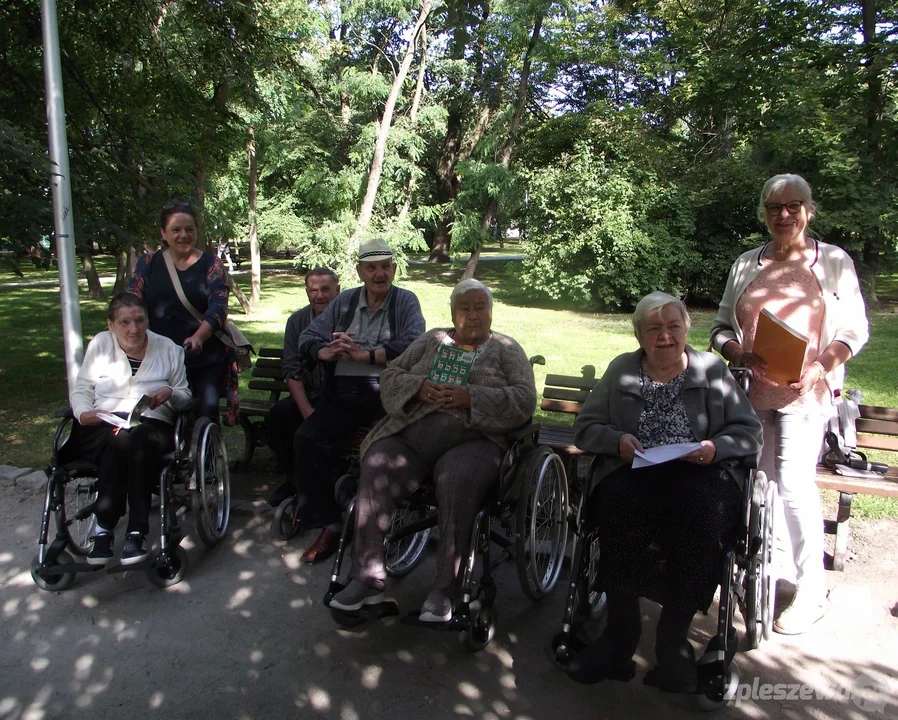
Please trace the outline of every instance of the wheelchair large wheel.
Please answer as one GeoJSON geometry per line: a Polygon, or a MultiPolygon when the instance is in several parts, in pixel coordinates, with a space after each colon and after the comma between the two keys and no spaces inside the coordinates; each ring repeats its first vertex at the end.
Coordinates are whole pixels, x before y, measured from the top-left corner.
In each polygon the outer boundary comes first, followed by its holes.
{"type": "Polygon", "coordinates": [[[578,578],[573,608],[574,612],[578,619],[584,622],[591,619],[598,619],[606,610],[606,595],[596,587],[600,551],[598,538],[596,533],[588,533],[583,541],[590,545],[583,548],[583,553],[587,555],[588,559],[578,578]]]}
{"type": "Polygon", "coordinates": [[[531,601],[539,601],[555,586],[561,570],[566,547],[567,535],[568,490],[565,470],[561,459],[548,446],[540,446],[532,454],[517,503],[515,534],[516,542],[515,560],[522,589],[531,601]]]}
{"type": "MultiPolygon", "coordinates": [[[[47,575],[38,574],[39,556],[35,556],[32,561],[31,566],[31,576],[35,584],[41,589],[50,592],[62,591],[68,588],[73,584],[76,574],[71,572],[60,572],[59,574],[47,575]]],[[[55,564],[59,566],[72,565],[74,561],[71,555],[64,551],[58,553],[55,559],[55,564]]]]}
{"type": "Polygon", "coordinates": [[[230,476],[226,450],[219,427],[204,416],[198,420],[193,432],[193,467],[195,486],[190,495],[190,505],[199,537],[208,548],[215,545],[226,533],[230,512],[230,476]]]}
{"type": "MultiPolygon", "coordinates": [[[[433,528],[428,528],[418,532],[387,543],[385,561],[387,574],[392,577],[403,577],[412,571],[422,558],[433,528]]],[[[423,506],[412,507],[405,505],[395,511],[387,532],[388,535],[396,533],[404,527],[424,519],[427,515],[427,508],[423,506]]]]}
{"type": "Polygon", "coordinates": [[[77,556],[85,556],[91,551],[91,539],[96,529],[96,518],[92,511],[81,519],[77,519],[80,512],[83,516],[85,510],[91,510],[97,499],[96,478],[77,478],[65,483],[59,483],[56,487],[59,504],[54,514],[57,532],[65,534],[68,540],[67,547],[77,556]]]}
{"type": "Polygon", "coordinates": [[[774,526],[775,508],[778,497],[777,483],[770,480],[767,484],[765,496],[765,511],[761,552],[760,575],[761,583],[760,604],[760,617],[763,640],[768,640],[772,637],[775,606],[777,578],[774,569],[775,530],[774,526]]]}

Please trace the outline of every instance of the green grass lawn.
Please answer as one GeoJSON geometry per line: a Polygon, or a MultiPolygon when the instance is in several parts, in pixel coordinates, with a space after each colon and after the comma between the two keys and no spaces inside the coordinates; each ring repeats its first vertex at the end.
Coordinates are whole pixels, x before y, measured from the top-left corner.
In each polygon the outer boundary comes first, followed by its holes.
{"type": "MultiPolygon", "coordinates": [[[[51,415],[67,404],[58,288],[6,288],[0,278],[0,332],[5,340],[0,347],[0,386],[3,400],[0,404],[0,463],[41,468],[48,460],[48,449],[55,424],[51,415]]],[[[546,373],[579,374],[582,365],[594,365],[599,376],[613,357],[636,347],[629,315],[585,312],[561,303],[542,303],[537,307],[522,296],[516,278],[517,263],[496,261],[482,264],[477,275],[495,291],[494,328],[517,339],[529,355],[544,355],[547,365],[535,367],[538,388],[542,387],[546,373]]],[[[898,345],[898,313],[871,311],[871,340],[862,353],[848,364],[848,386],[862,389],[867,404],[898,407],[898,385],[894,380],[894,353],[898,345]]],[[[291,312],[307,303],[299,274],[289,272],[290,262],[265,260],[262,268],[282,270],[279,274],[263,276],[263,304],[252,316],[244,316],[235,301],[230,302],[232,317],[256,347],[281,347],[285,322],[291,312]]],[[[440,266],[415,264],[401,284],[418,294],[429,329],[450,324],[448,296],[464,269],[463,264],[440,266]]],[[[82,286],[81,309],[85,346],[94,333],[105,328],[106,301],[87,300],[82,286]]],[[[705,349],[713,313],[710,309],[693,311],[693,327],[688,340],[695,348],[705,349]]],[[[861,513],[868,500],[873,515],[898,514],[898,502],[860,496],[855,503],[861,513]]],[[[113,259],[99,257],[96,261],[102,272],[115,272],[113,259]]],[[[569,416],[537,419],[557,423],[570,422],[569,416]]],[[[248,292],[249,275],[240,275],[237,282],[248,292]]],[[[42,279],[55,279],[55,274],[37,270],[42,279]]],[[[249,381],[249,372],[241,376],[243,386],[249,381]]],[[[896,458],[882,458],[895,465],[896,458]]]]}

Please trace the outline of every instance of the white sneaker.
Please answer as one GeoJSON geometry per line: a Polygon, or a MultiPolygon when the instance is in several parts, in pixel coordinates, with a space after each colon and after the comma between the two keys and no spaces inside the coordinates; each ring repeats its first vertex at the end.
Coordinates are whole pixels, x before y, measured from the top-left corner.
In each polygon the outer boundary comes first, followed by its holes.
{"type": "Polygon", "coordinates": [[[439,590],[433,590],[428,596],[422,608],[419,618],[420,621],[425,622],[443,623],[452,620],[453,606],[452,600],[439,590]]]}
{"type": "Polygon", "coordinates": [[[773,624],[774,631],[780,634],[789,635],[798,635],[806,632],[826,614],[826,599],[821,600],[818,596],[797,591],[791,602],[783,611],[773,624]]]}

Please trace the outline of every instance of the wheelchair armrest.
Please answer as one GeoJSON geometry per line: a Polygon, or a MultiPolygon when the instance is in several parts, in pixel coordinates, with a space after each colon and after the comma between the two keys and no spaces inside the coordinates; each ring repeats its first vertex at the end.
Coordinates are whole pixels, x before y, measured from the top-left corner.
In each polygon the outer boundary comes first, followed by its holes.
{"type": "Polygon", "coordinates": [[[177,410],[178,413],[185,413],[196,408],[199,404],[199,399],[193,398],[182,407],[177,410]]]}
{"type": "Polygon", "coordinates": [[[540,424],[529,423],[528,424],[512,431],[506,434],[506,438],[510,446],[515,444],[525,438],[535,435],[540,430],[540,424]]]}
{"type": "Polygon", "coordinates": [[[71,407],[66,407],[65,409],[59,410],[54,413],[54,417],[57,418],[69,419],[69,418],[73,419],[74,417],[71,407]]]}

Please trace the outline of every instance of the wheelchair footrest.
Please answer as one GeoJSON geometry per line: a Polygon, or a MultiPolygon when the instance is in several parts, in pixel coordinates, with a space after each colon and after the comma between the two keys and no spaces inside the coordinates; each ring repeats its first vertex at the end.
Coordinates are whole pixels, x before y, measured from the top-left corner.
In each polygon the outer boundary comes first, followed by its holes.
{"type": "Polygon", "coordinates": [[[72,563],[60,565],[56,564],[47,565],[35,571],[45,579],[63,574],[72,573],[91,572],[103,570],[105,566],[85,563],[72,563]]]}
{"type": "Polygon", "coordinates": [[[410,612],[401,618],[401,624],[413,626],[424,627],[432,630],[436,630],[460,632],[466,631],[470,624],[470,619],[468,614],[462,614],[454,613],[452,618],[445,622],[422,621],[420,618],[420,609],[410,612]]]}
{"type": "Polygon", "coordinates": [[[357,610],[348,611],[326,605],[332,613],[338,613],[348,619],[356,619],[360,621],[373,620],[381,619],[385,617],[398,616],[399,612],[398,604],[392,600],[387,600],[373,605],[364,605],[357,610]]]}

